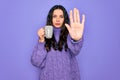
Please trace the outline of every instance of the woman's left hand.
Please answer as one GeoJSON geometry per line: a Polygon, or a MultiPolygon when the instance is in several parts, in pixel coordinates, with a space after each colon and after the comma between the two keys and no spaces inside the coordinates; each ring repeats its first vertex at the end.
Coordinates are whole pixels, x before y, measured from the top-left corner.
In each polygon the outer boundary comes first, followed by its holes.
{"type": "Polygon", "coordinates": [[[83,35],[83,30],[84,30],[84,23],[85,23],[85,15],[82,15],[82,21],[80,21],[80,15],[78,9],[74,8],[74,13],[72,13],[72,10],[70,11],[70,25],[69,24],[65,24],[69,32],[69,33],[72,39],[77,41],[77,40],[80,40],[82,38],[82,35],[83,35]],[[73,15],[74,14],[74,15],[73,15]]]}

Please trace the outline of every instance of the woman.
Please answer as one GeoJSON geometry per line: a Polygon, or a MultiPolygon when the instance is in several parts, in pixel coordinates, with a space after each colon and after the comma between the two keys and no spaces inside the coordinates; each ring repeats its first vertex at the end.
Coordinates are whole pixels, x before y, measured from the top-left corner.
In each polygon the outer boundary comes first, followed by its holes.
{"type": "Polygon", "coordinates": [[[82,16],[82,20],[80,24],[80,18],[78,9],[74,8],[74,11],[71,10],[70,13],[70,21],[69,23],[69,18],[66,9],[61,5],[54,5],[50,10],[47,17],[47,21],[46,25],[52,25],[53,27],[53,35],[51,39],[48,39],[44,37],[45,33],[44,28],[40,28],[38,31],[39,40],[33,51],[31,58],[31,61],[33,65],[41,69],[40,78],[40,80],[80,80],[80,78],[79,67],[76,59],[76,55],[79,54],[80,51],[82,47],[83,41],[83,32],[85,19],[85,15],[82,16]]]}

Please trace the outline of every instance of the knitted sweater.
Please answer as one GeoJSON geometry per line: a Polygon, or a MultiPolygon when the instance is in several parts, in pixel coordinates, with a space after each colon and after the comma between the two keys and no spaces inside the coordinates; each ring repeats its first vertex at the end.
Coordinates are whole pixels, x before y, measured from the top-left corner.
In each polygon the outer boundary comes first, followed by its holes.
{"type": "MultiPolygon", "coordinates": [[[[75,42],[71,39],[69,33],[67,39],[68,48],[67,53],[64,49],[61,51],[56,50],[56,52],[52,47],[51,49],[48,53],[44,47],[45,42],[37,42],[36,46],[34,48],[33,53],[32,51],[31,62],[32,64],[40,69],[40,73],[39,80],[80,80],[80,76],[79,67],[77,62],[76,55],[78,55],[79,54],[82,47],[83,42],[83,38],[76,42],[75,42]]],[[[54,35],[57,41],[59,40],[60,30],[60,28],[54,28],[54,35]]]]}

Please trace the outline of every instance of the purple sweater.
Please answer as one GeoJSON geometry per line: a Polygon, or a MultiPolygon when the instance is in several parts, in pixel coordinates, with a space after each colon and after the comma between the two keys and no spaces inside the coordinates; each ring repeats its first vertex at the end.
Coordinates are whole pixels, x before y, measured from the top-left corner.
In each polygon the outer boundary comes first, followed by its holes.
{"type": "MultiPolygon", "coordinates": [[[[40,71],[40,75],[39,80],[80,80],[80,76],[79,67],[76,59],[76,55],[78,55],[82,47],[83,42],[83,38],[80,40],[76,42],[73,41],[70,37],[70,35],[68,35],[67,40],[68,48],[69,48],[67,52],[63,49],[61,52],[57,50],[56,51],[52,48],[50,49],[52,50],[47,53],[47,52],[44,47],[45,42],[41,43],[43,42],[38,42],[36,46],[34,48],[31,58],[31,63],[35,66],[41,69],[40,71]]],[[[57,41],[59,40],[60,28],[54,28],[54,34],[57,41]]]]}

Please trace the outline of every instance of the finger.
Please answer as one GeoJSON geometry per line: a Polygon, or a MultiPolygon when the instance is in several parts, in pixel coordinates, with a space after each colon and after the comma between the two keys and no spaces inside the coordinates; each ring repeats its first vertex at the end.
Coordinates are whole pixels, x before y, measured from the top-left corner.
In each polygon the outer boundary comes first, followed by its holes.
{"type": "Polygon", "coordinates": [[[41,34],[44,35],[45,35],[45,31],[46,30],[42,29],[41,34]]]}
{"type": "Polygon", "coordinates": [[[73,17],[72,10],[70,10],[70,24],[74,23],[73,22],[73,17]]]}
{"type": "Polygon", "coordinates": [[[44,29],[42,28],[40,29],[39,29],[37,34],[40,36],[44,35],[44,29]]]}
{"type": "Polygon", "coordinates": [[[77,22],[80,23],[80,14],[78,8],[77,11],[77,22]]]}
{"type": "Polygon", "coordinates": [[[67,26],[68,31],[70,31],[70,26],[69,25],[65,23],[66,28],[67,26]]]}
{"type": "Polygon", "coordinates": [[[77,15],[76,8],[74,8],[74,22],[77,22],[77,15]]]}
{"type": "Polygon", "coordinates": [[[44,28],[42,28],[41,31],[44,32],[45,32],[44,28]]]}
{"type": "Polygon", "coordinates": [[[44,29],[41,28],[38,32],[40,34],[44,32],[44,29]]]}
{"type": "Polygon", "coordinates": [[[83,13],[82,18],[82,23],[84,26],[85,20],[85,15],[83,13]]]}

